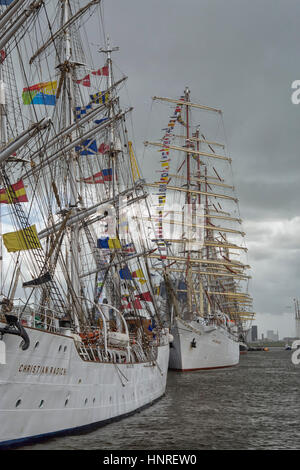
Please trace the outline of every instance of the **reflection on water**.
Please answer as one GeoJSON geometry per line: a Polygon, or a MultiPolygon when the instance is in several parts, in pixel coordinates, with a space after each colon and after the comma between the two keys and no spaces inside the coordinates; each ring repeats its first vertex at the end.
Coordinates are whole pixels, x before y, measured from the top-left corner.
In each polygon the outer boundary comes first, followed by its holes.
{"type": "Polygon", "coordinates": [[[164,450],[257,449],[300,449],[300,431],[299,420],[300,398],[300,367],[291,363],[292,352],[274,348],[267,352],[251,352],[241,357],[239,366],[229,369],[180,373],[169,372],[166,396],[153,406],[128,418],[105,426],[88,434],[56,438],[45,442],[20,448],[36,450],[78,450],[130,450],[141,449],[145,450],[158,449],[164,450]]]}

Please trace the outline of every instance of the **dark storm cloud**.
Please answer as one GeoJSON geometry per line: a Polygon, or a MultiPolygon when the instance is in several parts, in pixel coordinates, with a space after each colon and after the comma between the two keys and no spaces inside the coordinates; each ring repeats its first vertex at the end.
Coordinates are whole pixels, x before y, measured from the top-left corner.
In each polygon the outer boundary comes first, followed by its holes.
{"type": "MultiPolygon", "coordinates": [[[[160,126],[155,129],[155,116],[151,111],[151,96],[178,97],[188,85],[194,101],[221,108],[224,112],[224,120],[242,216],[254,226],[247,238],[253,249],[253,294],[258,311],[268,311],[268,302],[275,312],[280,299],[288,303],[288,297],[300,294],[298,279],[292,276],[299,272],[299,249],[287,257],[288,243],[282,234],[282,242],[272,252],[267,235],[272,238],[267,226],[256,226],[257,230],[263,230],[260,240],[257,240],[254,222],[273,219],[288,221],[299,215],[300,167],[300,105],[293,105],[291,101],[291,83],[300,77],[299,30],[300,2],[295,0],[160,0],[111,0],[105,2],[106,32],[110,34],[113,44],[119,45],[121,49],[114,57],[118,66],[129,77],[128,88],[131,102],[135,108],[133,116],[135,143],[139,156],[143,154],[143,142],[146,138],[154,140],[161,136],[160,126]],[[150,128],[156,133],[149,135],[149,118],[151,122],[150,128]]],[[[153,164],[142,159],[144,175],[153,179],[153,164]]],[[[291,226],[293,239],[299,235],[298,225],[291,226]]]]}

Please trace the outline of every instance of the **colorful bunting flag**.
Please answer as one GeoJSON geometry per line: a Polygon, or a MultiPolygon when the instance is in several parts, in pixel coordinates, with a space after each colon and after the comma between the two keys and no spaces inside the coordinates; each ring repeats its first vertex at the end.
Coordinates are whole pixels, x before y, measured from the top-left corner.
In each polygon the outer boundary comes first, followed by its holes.
{"type": "Polygon", "coordinates": [[[101,119],[95,120],[94,123],[96,124],[100,124],[108,120],[108,118],[103,118],[101,119]]]}
{"type": "Polygon", "coordinates": [[[105,169],[97,173],[90,177],[86,178],[83,178],[79,181],[82,181],[88,184],[98,184],[103,183],[108,181],[112,181],[112,168],[108,168],[110,169],[105,169]]]}
{"type": "Polygon", "coordinates": [[[137,270],[133,272],[132,271],[132,275],[134,278],[138,278],[138,281],[142,284],[146,283],[145,277],[142,269],[139,269],[137,270]]]}
{"type": "Polygon", "coordinates": [[[130,243],[125,245],[124,250],[125,252],[130,253],[135,253],[136,251],[133,243],[132,242],[130,243]]]}
{"type": "Polygon", "coordinates": [[[28,202],[28,201],[23,181],[21,179],[20,181],[14,184],[10,187],[7,189],[0,189],[0,203],[11,204],[17,202],[28,202]]]}
{"type": "Polygon", "coordinates": [[[150,291],[146,292],[136,295],[136,296],[139,300],[153,302],[152,297],[150,292],[148,292],[150,291]]]}
{"type": "Polygon", "coordinates": [[[119,271],[120,277],[121,279],[128,280],[132,280],[132,276],[128,268],[129,267],[126,267],[124,268],[119,271]]]}
{"type": "Polygon", "coordinates": [[[23,89],[22,97],[24,105],[28,105],[32,104],[37,105],[50,105],[54,106],[56,103],[56,97],[57,81],[51,81],[49,82],[39,83],[35,85],[23,89]]]}
{"type": "Polygon", "coordinates": [[[90,95],[90,96],[92,103],[99,104],[103,103],[102,104],[106,103],[109,99],[109,92],[105,91],[106,92],[99,92],[95,94],[90,95]]]}
{"type": "Polygon", "coordinates": [[[14,232],[3,234],[3,242],[8,252],[13,252],[25,250],[41,248],[41,244],[40,243],[35,224],[25,229],[14,232]]]}
{"type": "Polygon", "coordinates": [[[84,78],[77,80],[76,81],[77,84],[82,84],[83,86],[90,87],[91,85],[90,79],[90,75],[89,74],[84,77],[84,78]]]}
{"type": "Polygon", "coordinates": [[[121,249],[120,241],[116,238],[111,238],[107,237],[105,238],[101,238],[97,240],[97,248],[104,249],[121,249]]]}
{"type": "Polygon", "coordinates": [[[102,76],[100,75],[104,76],[108,76],[109,74],[109,67],[107,66],[105,66],[95,71],[92,71],[92,74],[95,75],[102,76]]]}
{"type": "Polygon", "coordinates": [[[90,104],[87,105],[82,107],[76,107],[75,110],[75,115],[76,119],[80,119],[83,115],[86,115],[88,110],[92,109],[92,105],[90,104]]]}
{"type": "Polygon", "coordinates": [[[109,152],[110,148],[110,146],[106,144],[103,143],[99,146],[98,151],[99,153],[104,154],[108,152],[109,152]]]}
{"type": "Polygon", "coordinates": [[[137,309],[142,310],[143,308],[143,307],[139,300],[137,299],[135,299],[133,303],[132,305],[132,303],[128,303],[128,304],[121,307],[123,310],[126,309],[130,309],[134,308],[137,309]],[[133,304],[133,307],[132,306],[133,304]]]}
{"type": "Polygon", "coordinates": [[[80,153],[80,155],[94,155],[98,153],[98,149],[97,145],[96,140],[86,139],[88,140],[83,141],[80,146],[75,146],[75,151],[80,153]]]}

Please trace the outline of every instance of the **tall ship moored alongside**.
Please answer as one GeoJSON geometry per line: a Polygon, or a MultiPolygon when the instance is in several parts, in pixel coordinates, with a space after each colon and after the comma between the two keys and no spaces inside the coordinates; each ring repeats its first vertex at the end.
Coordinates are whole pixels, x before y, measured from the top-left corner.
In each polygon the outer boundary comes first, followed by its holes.
{"type": "Polygon", "coordinates": [[[147,256],[149,249],[143,227],[134,218],[128,223],[128,211],[137,214],[147,211],[147,195],[141,180],[126,126],[126,118],[131,109],[121,108],[119,92],[127,77],[116,79],[112,65],[112,48],[107,40],[95,61],[78,34],[97,17],[100,26],[103,16],[101,0],[85,1],[28,1],[13,0],[0,3],[0,48],[1,52],[0,77],[0,179],[1,183],[0,198],[3,257],[1,247],[0,382],[0,445],[5,446],[55,434],[81,430],[123,417],[153,403],[165,393],[169,354],[169,333],[162,321],[151,277],[151,261],[147,256]],[[21,80],[23,84],[22,103],[19,87],[21,80]]]}

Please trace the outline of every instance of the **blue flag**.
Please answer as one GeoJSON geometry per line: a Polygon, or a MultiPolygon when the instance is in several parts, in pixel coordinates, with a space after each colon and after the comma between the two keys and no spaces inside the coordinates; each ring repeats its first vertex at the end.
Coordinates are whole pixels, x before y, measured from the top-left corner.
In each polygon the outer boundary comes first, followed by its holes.
{"type": "Polygon", "coordinates": [[[13,0],[0,0],[0,5],[7,5],[7,6],[11,4],[13,0]]]}
{"type": "Polygon", "coordinates": [[[92,109],[92,105],[90,104],[87,105],[82,107],[76,107],[75,110],[75,115],[76,119],[80,119],[82,116],[87,114],[87,110],[88,110],[92,109]]]}
{"type": "Polygon", "coordinates": [[[122,279],[131,280],[133,279],[131,274],[128,268],[129,267],[126,267],[124,268],[119,271],[120,277],[122,279]]]}
{"type": "Polygon", "coordinates": [[[88,140],[83,141],[80,146],[75,146],[75,150],[76,152],[80,152],[80,155],[94,155],[98,153],[98,149],[97,145],[96,140],[86,139],[88,140]]]}

